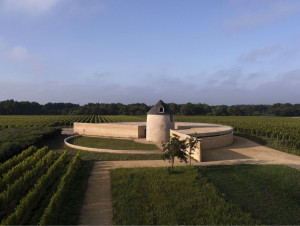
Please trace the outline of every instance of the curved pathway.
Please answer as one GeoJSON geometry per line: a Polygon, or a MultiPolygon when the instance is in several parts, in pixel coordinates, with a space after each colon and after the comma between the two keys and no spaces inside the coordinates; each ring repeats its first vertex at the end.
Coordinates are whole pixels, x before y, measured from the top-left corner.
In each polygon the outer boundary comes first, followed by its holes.
{"type": "MultiPolygon", "coordinates": [[[[88,183],[80,218],[80,224],[99,225],[113,225],[113,213],[111,193],[111,186],[109,170],[115,168],[125,168],[148,167],[165,167],[170,165],[168,161],[158,160],[144,160],[140,161],[96,161],[90,177],[88,183]]],[[[283,164],[294,168],[300,171],[300,157],[282,152],[263,146],[241,137],[234,137],[234,142],[231,146],[210,150],[203,151],[203,158],[204,162],[197,162],[193,161],[193,165],[207,166],[216,165],[252,164],[283,164]]],[[[175,166],[187,164],[176,161],[175,166]]]]}

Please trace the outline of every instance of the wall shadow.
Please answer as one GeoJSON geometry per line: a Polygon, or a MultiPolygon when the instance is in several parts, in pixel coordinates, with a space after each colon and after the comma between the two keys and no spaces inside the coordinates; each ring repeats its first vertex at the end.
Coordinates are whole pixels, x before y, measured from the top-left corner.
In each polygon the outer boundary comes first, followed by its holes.
{"type": "Polygon", "coordinates": [[[230,160],[247,159],[252,159],[251,157],[238,153],[228,149],[213,149],[209,150],[204,150],[202,153],[202,160],[203,162],[214,161],[230,160]]]}

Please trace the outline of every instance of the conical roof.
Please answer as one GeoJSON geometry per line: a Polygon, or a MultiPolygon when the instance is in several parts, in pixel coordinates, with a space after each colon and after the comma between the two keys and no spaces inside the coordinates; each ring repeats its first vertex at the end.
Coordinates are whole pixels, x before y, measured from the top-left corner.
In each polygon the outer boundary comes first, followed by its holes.
{"type": "Polygon", "coordinates": [[[165,104],[162,100],[159,100],[147,113],[147,114],[154,115],[169,115],[174,114],[168,106],[169,105],[165,104]]]}

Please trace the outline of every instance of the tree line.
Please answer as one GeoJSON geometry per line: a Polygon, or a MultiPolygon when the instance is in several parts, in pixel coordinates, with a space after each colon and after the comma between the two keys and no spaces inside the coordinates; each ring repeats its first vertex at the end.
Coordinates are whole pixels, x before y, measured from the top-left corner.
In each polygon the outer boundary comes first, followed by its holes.
{"type": "MultiPolygon", "coordinates": [[[[48,103],[43,105],[36,102],[22,101],[6,100],[0,102],[0,115],[144,115],[153,107],[142,103],[127,104],[127,105],[120,103],[91,103],[81,106],[79,104],[67,103],[48,103]]],[[[234,105],[230,106],[224,105],[212,106],[201,103],[188,103],[184,104],[168,103],[170,109],[177,115],[197,115],[220,116],[259,116],[263,115],[286,116],[300,116],[300,104],[278,103],[271,105],[234,105]]]]}

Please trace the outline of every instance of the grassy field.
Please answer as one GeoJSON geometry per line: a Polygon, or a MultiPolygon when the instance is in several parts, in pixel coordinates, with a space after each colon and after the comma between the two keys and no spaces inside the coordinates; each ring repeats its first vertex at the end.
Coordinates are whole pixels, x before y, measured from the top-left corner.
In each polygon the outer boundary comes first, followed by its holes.
{"type": "Polygon", "coordinates": [[[73,143],[73,144],[86,147],[99,148],[107,149],[126,150],[159,150],[159,148],[154,144],[148,144],[138,143],[132,140],[122,139],[105,138],[89,137],[80,137],[69,141],[73,143]]]}
{"type": "Polygon", "coordinates": [[[116,161],[137,160],[160,160],[162,159],[161,154],[129,154],[123,153],[125,154],[119,153],[104,153],[88,151],[84,151],[70,148],[65,145],[64,143],[64,139],[68,137],[68,135],[59,135],[55,137],[56,138],[46,140],[43,144],[49,147],[49,149],[53,150],[62,154],[64,150],[68,150],[70,155],[74,155],[75,156],[79,151],[81,155],[81,159],[87,161],[116,161]]]}
{"type": "Polygon", "coordinates": [[[217,187],[220,192],[225,194],[226,199],[232,201],[238,205],[244,210],[251,213],[253,217],[261,220],[265,224],[277,224],[300,225],[300,172],[287,166],[269,165],[271,166],[245,165],[241,166],[203,167],[198,170],[206,177],[210,179],[208,180],[217,187]]]}
{"type": "Polygon", "coordinates": [[[162,155],[160,154],[140,154],[112,153],[104,153],[78,150],[67,148],[66,147],[71,155],[77,155],[75,154],[79,151],[81,155],[81,159],[89,161],[117,161],[136,160],[160,160],[162,159],[162,155]]]}
{"type": "Polygon", "coordinates": [[[286,166],[260,166],[245,165],[239,166],[195,167],[177,167],[176,172],[172,174],[165,168],[116,169],[111,170],[114,213],[114,224],[121,224],[296,224],[300,224],[300,172],[286,166]]]}
{"type": "Polygon", "coordinates": [[[201,175],[196,168],[181,167],[177,169],[175,173],[169,174],[167,168],[116,169],[111,171],[112,183],[112,191],[114,211],[114,223],[123,225],[156,224],[160,225],[163,224],[189,224],[255,224],[260,223],[248,214],[244,212],[236,205],[230,202],[226,202],[224,198],[218,194],[217,190],[212,184],[208,183],[206,178],[201,175]]]}

